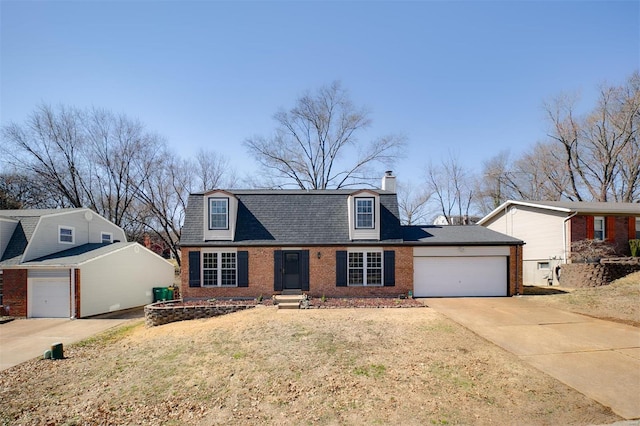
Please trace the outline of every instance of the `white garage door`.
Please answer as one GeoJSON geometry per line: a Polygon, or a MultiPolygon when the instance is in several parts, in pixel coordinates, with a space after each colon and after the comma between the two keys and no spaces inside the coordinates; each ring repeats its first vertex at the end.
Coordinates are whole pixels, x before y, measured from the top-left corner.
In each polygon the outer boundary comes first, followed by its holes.
{"type": "Polygon", "coordinates": [[[66,318],[70,317],[70,284],[68,271],[55,271],[49,274],[43,271],[38,271],[36,274],[29,271],[29,286],[30,316],[34,318],[66,318]]]}
{"type": "Polygon", "coordinates": [[[507,256],[480,256],[478,257],[414,257],[414,296],[419,297],[446,297],[479,296],[507,296],[507,256]]]}

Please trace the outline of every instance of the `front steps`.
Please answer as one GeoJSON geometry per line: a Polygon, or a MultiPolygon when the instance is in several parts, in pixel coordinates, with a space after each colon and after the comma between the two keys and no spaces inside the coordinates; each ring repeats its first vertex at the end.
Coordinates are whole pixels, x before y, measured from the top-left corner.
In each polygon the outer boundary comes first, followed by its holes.
{"type": "Polygon", "coordinates": [[[301,294],[282,294],[280,295],[275,295],[273,298],[275,303],[278,307],[278,309],[300,309],[302,302],[307,298],[301,294]]]}

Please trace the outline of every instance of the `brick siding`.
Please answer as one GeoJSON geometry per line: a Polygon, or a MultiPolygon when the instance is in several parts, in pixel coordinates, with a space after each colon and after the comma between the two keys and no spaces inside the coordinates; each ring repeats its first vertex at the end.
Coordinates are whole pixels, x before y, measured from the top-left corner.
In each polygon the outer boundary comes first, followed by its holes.
{"type": "Polygon", "coordinates": [[[15,317],[27,317],[27,269],[6,269],[3,271],[4,279],[4,286],[3,303],[5,307],[5,313],[15,317]]]}
{"type": "Polygon", "coordinates": [[[510,249],[508,287],[508,296],[523,294],[523,266],[522,255],[523,253],[522,246],[511,246],[510,249]]]}
{"type": "MultiPolygon", "coordinates": [[[[408,246],[390,247],[385,246],[384,250],[395,250],[395,286],[384,287],[380,286],[360,287],[336,287],[336,251],[347,250],[347,247],[301,247],[302,250],[309,250],[309,292],[304,292],[313,297],[370,296],[397,296],[413,290],[413,248],[408,246]]],[[[181,293],[183,298],[248,297],[269,297],[280,292],[274,291],[274,251],[281,248],[267,247],[252,247],[238,249],[248,251],[249,257],[249,287],[188,287],[189,276],[188,252],[201,249],[184,247],[181,250],[181,293]]]]}
{"type": "MultiPolygon", "coordinates": [[[[625,256],[630,255],[629,240],[629,221],[631,220],[635,221],[635,217],[631,216],[615,216],[613,235],[611,235],[611,230],[609,226],[605,229],[606,239],[612,243],[615,248],[618,255],[625,256]]],[[[571,242],[575,242],[587,239],[587,215],[577,215],[570,220],[571,236],[571,242]]],[[[606,221],[608,226],[610,221],[606,221]]]]}

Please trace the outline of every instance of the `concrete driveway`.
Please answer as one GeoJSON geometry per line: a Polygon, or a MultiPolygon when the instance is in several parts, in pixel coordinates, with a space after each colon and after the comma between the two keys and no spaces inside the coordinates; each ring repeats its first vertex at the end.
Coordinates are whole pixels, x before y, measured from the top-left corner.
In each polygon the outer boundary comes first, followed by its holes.
{"type": "Polygon", "coordinates": [[[74,320],[66,319],[17,319],[0,325],[0,371],[40,356],[55,343],[62,343],[67,345],[81,340],[132,320],[126,317],[115,319],[78,319],[74,320]]]}
{"type": "Polygon", "coordinates": [[[626,419],[640,419],[640,328],[596,319],[547,307],[535,300],[533,296],[506,298],[463,298],[423,299],[427,305],[493,343],[513,353],[526,362],[613,410],[617,414],[626,419]]]}

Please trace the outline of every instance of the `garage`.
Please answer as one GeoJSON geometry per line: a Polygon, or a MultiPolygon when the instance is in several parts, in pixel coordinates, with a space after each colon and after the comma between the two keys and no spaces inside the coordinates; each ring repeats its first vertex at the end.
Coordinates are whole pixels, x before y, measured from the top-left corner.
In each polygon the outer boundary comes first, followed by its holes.
{"type": "Polygon", "coordinates": [[[493,256],[491,257],[422,257],[414,258],[414,296],[420,297],[507,296],[507,258],[502,256],[493,256]]]}
{"type": "Polygon", "coordinates": [[[69,270],[30,270],[28,275],[29,317],[36,318],[67,318],[71,316],[70,301],[71,300],[69,270]]]}

